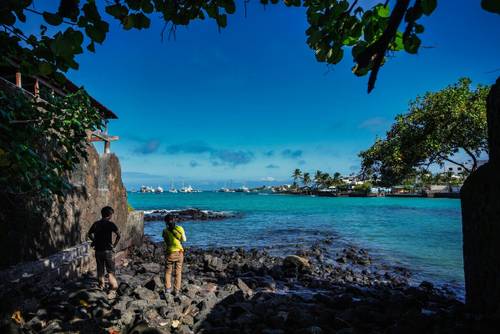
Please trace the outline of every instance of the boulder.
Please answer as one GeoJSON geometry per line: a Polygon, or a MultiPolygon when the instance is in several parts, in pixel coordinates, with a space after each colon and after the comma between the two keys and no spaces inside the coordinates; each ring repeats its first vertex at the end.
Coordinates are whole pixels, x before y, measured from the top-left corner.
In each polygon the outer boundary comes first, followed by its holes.
{"type": "Polygon", "coordinates": [[[206,269],[218,272],[224,271],[225,267],[224,263],[222,259],[218,257],[210,255],[211,254],[206,254],[204,257],[204,264],[206,269]]]}
{"type": "Polygon", "coordinates": [[[252,296],[253,294],[253,290],[240,278],[238,278],[237,281],[237,285],[239,289],[243,292],[244,296],[248,298],[252,296]]]}
{"type": "Polygon", "coordinates": [[[152,291],[154,291],[158,292],[158,291],[162,290],[162,289],[164,285],[159,276],[157,275],[156,275],[152,277],[150,281],[149,281],[143,286],[146,288],[152,291]]]}
{"type": "Polygon", "coordinates": [[[141,286],[138,286],[138,287],[134,289],[134,294],[138,299],[148,301],[148,302],[152,302],[159,298],[159,294],[146,288],[141,286]]]}
{"type": "Polygon", "coordinates": [[[152,273],[157,274],[161,272],[161,265],[157,263],[153,262],[149,263],[143,263],[140,268],[140,272],[145,273],[152,273]]]}
{"type": "Polygon", "coordinates": [[[145,322],[141,322],[128,331],[129,334],[167,334],[169,333],[165,331],[157,328],[151,327],[146,323],[145,322]]]}
{"type": "Polygon", "coordinates": [[[121,282],[119,285],[117,292],[119,296],[128,296],[132,294],[133,292],[133,288],[128,284],[124,282],[121,282]]]}
{"type": "Polygon", "coordinates": [[[309,269],[311,266],[308,259],[305,258],[300,256],[294,255],[290,255],[286,257],[285,258],[283,262],[283,266],[289,268],[296,268],[300,270],[305,269],[309,269]]]}

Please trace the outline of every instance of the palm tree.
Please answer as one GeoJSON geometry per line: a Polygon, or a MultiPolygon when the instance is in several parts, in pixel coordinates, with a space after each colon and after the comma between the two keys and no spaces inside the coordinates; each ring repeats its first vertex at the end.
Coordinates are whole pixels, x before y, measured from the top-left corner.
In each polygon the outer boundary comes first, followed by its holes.
{"type": "Polygon", "coordinates": [[[323,187],[328,187],[329,185],[329,181],[330,183],[331,178],[329,174],[329,173],[324,172],[326,173],[323,173],[321,179],[321,183],[323,187]]]}
{"type": "Polygon", "coordinates": [[[302,172],[299,168],[295,169],[292,175],[292,177],[294,181],[293,184],[295,188],[298,184],[298,180],[302,177],[302,172]]]}
{"type": "Polygon", "coordinates": [[[316,188],[320,188],[323,184],[324,186],[324,173],[319,170],[317,170],[314,177],[314,183],[316,188]]]}
{"type": "Polygon", "coordinates": [[[341,174],[339,172],[335,172],[331,182],[333,186],[337,186],[343,183],[341,179],[341,174]]]}
{"type": "Polygon", "coordinates": [[[308,186],[311,182],[310,173],[306,172],[307,173],[303,173],[302,180],[304,187],[308,187],[308,186]]]}

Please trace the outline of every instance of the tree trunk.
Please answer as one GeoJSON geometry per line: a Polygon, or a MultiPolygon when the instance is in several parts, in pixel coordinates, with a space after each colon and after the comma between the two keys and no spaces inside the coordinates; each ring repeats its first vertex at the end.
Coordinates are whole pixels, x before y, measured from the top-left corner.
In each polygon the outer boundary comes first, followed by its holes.
{"type": "Polygon", "coordinates": [[[471,173],[461,190],[462,204],[463,238],[464,270],[465,275],[466,303],[471,311],[486,314],[494,313],[499,310],[500,302],[500,78],[498,78],[496,84],[492,86],[487,103],[489,158],[489,162],[471,173]]]}

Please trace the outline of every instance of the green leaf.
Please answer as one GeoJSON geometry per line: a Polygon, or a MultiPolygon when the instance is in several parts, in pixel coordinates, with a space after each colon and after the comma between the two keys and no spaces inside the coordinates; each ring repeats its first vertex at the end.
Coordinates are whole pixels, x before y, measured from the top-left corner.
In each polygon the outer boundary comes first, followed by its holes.
{"type": "Polygon", "coordinates": [[[101,17],[94,1],[88,1],[82,8],[82,9],[85,14],[86,18],[90,21],[100,21],[101,19],[101,17]]]}
{"type": "Polygon", "coordinates": [[[80,12],[79,7],[79,0],[61,0],[59,5],[58,12],[62,17],[66,17],[72,20],[72,21],[76,21],[80,12]]]}
{"type": "Polygon", "coordinates": [[[429,15],[436,9],[437,5],[437,0],[421,0],[421,4],[423,13],[424,14],[428,16],[429,15]]]}
{"type": "Polygon", "coordinates": [[[342,41],[342,44],[349,46],[352,46],[356,44],[358,40],[358,38],[352,37],[350,36],[348,37],[342,41]]]}
{"type": "Polygon", "coordinates": [[[91,41],[87,47],[87,50],[91,52],[95,52],[95,45],[94,41],[91,41]]]}
{"type": "Polygon", "coordinates": [[[355,45],[352,49],[352,54],[353,58],[357,58],[358,55],[365,50],[367,46],[366,43],[362,42],[364,43],[359,43],[355,45]]]}
{"type": "Polygon", "coordinates": [[[417,53],[420,46],[421,42],[420,38],[414,34],[413,34],[403,39],[403,40],[405,51],[411,54],[415,54],[417,53]]]}
{"type": "Polygon", "coordinates": [[[150,19],[143,14],[141,13],[137,13],[139,14],[132,14],[127,16],[123,21],[123,25],[125,30],[129,30],[133,28],[139,29],[148,28],[150,24],[150,19]]]}
{"type": "Polygon", "coordinates": [[[0,13],[0,24],[4,24],[10,26],[14,25],[16,21],[16,17],[15,16],[12,12],[4,10],[1,10],[0,13]]]}
{"type": "Polygon", "coordinates": [[[232,0],[225,0],[224,3],[224,8],[226,12],[226,13],[231,14],[235,13],[236,9],[235,2],[232,0]]]}
{"type": "Polygon", "coordinates": [[[88,25],[85,29],[86,34],[94,41],[98,43],[100,43],[104,42],[107,33],[109,29],[109,26],[107,22],[101,21],[97,24],[92,25],[88,25]]]}
{"type": "Polygon", "coordinates": [[[336,64],[342,60],[344,54],[343,49],[339,48],[335,49],[331,49],[327,54],[327,57],[328,63],[332,64],[336,64]]]}
{"type": "Polygon", "coordinates": [[[223,15],[219,15],[216,19],[217,23],[220,27],[225,28],[227,25],[227,15],[225,14],[221,14],[223,15]]]}
{"type": "Polygon", "coordinates": [[[47,23],[51,25],[56,26],[60,25],[63,21],[62,17],[56,13],[43,12],[42,15],[44,19],[47,23]]]}
{"type": "Polygon", "coordinates": [[[40,62],[38,65],[38,70],[40,74],[45,76],[51,74],[53,71],[53,66],[50,64],[46,62],[40,62]]]}
{"type": "Polygon", "coordinates": [[[395,37],[393,45],[393,50],[395,51],[399,51],[404,49],[403,37],[403,33],[399,31],[398,31],[395,37]]]}
{"type": "Polygon", "coordinates": [[[144,13],[148,13],[149,14],[153,12],[154,8],[154,7],[150,0],[142,0],[142,5],[141,3],[142,10],[144,13]]]}
{"type": "Polygon", "coordinates": [[[130,9],[135,10],[141,10],[142,0],[126,0],[126,2],[128,5],[130,9]]]}
{"type": "Polygon", "coordinates": [[[105,9],[106,13],[107,13],[117,19],[125,17],[127,14],[128,16],[128,9],[124,6],[120,4],[113,4],[115,5],[106,6],[105,9]]]}
{"type": "Polygon", "coordinates": [[[390,10],[389,5],[383,6],[384,5],[379,5],[375,7],[377,14],[379,17],[388,18],[390,15],[390,10]]]}
{"type": "Polygon", "coordinates": [[[481,7],[485,10],[493,13],[500,14],[500,1],[498,0],[482,0],[481,3],[481,7]]]}

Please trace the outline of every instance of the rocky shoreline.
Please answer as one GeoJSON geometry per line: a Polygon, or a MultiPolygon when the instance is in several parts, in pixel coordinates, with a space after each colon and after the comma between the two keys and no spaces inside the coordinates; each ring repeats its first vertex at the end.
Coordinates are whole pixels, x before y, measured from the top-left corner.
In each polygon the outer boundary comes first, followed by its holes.
{"type": "Polygon", "coordinates": [[[167,214],[175,216],[180,222],[187,221],[204,221],[213,220],[213,221],[237,217],[238,214],[231,212],[227,211],[223,211],[203,210],[195,208],[188,208],[190,209],[174,210],[160,209],[156,210],[144,211],[144,221],[162,221],[167,214]]]}
{"type": "Polygon", "coordinates": [[[182,293],[175,297],[163,292],[163,269],[164,257],[162,244],[146,241],[143,246],[133,249],[117,275],[120,283],[117,298],[109,300],[105,292],[98,289],[95,278],[89,274],[78,280],[55,286],[33,287],[19,292],[18,298],[25,298],[16,319],[8,319],[13,313],[6,313],[7,320],[0,332],[5,333],[196,333],[252,333],[273,334],[296,333],[460,333],[493,332],[496,321],[467,314],[463,304],[426,281],[416,288],[408,285],[408,273],[403,270],[391,271],[377,270],[366,251],[351,247],[339,253],[335,261],[327,261],[323,255],[334,240],[326,239],[309,248],[285,257],[270,256],[265,250],[223,249],[204,250],[190,247],[186,251],[182,293]]]}

